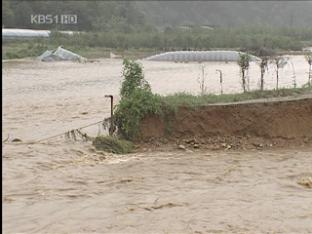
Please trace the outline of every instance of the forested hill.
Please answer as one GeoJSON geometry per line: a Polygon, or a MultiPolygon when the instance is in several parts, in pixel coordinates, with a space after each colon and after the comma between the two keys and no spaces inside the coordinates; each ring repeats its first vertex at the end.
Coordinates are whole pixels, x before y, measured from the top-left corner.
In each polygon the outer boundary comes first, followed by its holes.
{"type": "Polygon", "coordinates": [[[152,28],[164,28],[173,26],[192,25],[209,25],[215,27],[226,27],[250,25],[267,25],[279,27],[311,27],[312,17],[312,1],[229,1],[225,2],[219,1],[143,1],[136,2],[132,1],[41,1],[21,0],[17,1],[3,0],[2,18],[4,27],[53,29],[54,28],[75,30],[106,31],[119,31],[128,32],[140,30],[149,30],[152,28]],[[44,24],[32,24],[30,18],[31,14],[50,14],[54,15],[69,14],[76,14],[78,17],[78,25],[44,24]]]}
{"type": "Polygon", "coordinates": [[[138,3],[139,8],[150,22],[159,25],[194,25],[192,24],[223,26],[237,26],[255,24],[262,25],[300,27],[312,26],[312,1],[225,1],[193,1],[176,1],[166,2],[162,1],[154,2],[145,1],[138,3]]]}

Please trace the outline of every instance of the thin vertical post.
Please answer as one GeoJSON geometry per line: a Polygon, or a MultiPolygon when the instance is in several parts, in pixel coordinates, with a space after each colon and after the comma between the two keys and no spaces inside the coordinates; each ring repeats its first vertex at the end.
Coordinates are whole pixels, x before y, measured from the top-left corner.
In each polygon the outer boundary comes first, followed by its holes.
{"type": "Polygon", "coordinates": [[[113,114],[113,95],[105,95],[106,98],[110,98],[111,104],[111,109],[110,124],[109,131],[109,135],[112,135],[114,131],[114,127],[113,114]]]}

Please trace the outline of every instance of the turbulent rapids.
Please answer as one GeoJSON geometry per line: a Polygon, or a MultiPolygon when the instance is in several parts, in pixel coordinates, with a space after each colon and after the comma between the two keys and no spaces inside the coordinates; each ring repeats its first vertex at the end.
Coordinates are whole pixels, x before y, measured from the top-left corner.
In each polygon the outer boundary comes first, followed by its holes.
{"type": "MultiPolygon", "coordinates": [[[[145,59],[151,61],[164,61],[185,62],[198,62],[213,61],[222,61],[226,62],[231,61],[237,61],[239,58],[239,54],[244,54],[243,52],[231,51],[175,51],[173,52],[167,52],[152,56],[151,56],[145,59]]],[[[252,61],[256,61],[261,60],[257,57],[252,55],[250,56],[252,61]]]]}

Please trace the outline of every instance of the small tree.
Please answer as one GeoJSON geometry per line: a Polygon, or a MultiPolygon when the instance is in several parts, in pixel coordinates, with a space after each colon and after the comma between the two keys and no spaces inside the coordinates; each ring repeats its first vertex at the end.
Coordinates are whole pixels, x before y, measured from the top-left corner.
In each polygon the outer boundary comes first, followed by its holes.
{"type": "Polygon", "coordinates": [[[311,52],[305,56],[306,59],[309,65],[308,80],[308,87],[311,87],[312,77],[312,52],[311,52]]]}
{"type": "Polygon", "coordinates": [[[264,89],[264,76],[266,69],[267,71],[268,65],[268,60],[269,60],[267,56],[263,56],[261,59],[260,66],[259,64],[260,68],[261,75],[260,80],[260,90],[263,91],[264,89]]]}
{"type": "Polygon", "coordinates": [[[141,65],[131,60],[125,59],[123,62],[123,75],[124,79],[122,85],[120,93],[121,94],[121,98],[131,96],[131,94],[139,88],[144,90],[151,91],[150,86],[144,78],[143,71],[141,65]]]}
{"type": "Polygon", "coordinates": [[[279,88],[279,69],[284,67],[287,63],[287,61],[288,59],[284,57],[280,56],[277,56],[273,57],[273,58],[271,62],[275,65],[276,75],[276,90],[280,89],[279,88]]]}
{"type": "Polygon", "coordinates": [[[261,77],[260,78],[260,90],[263,91],[264,89],[264,77],[265,73],[268,69],[268,65],[270,56],[273,56],[274,52],[273,50],[265,47],[259,47],[255,52],[258,57],[260,57],[261,60],[259,64],[258,64],[260,68],[261,77]]]}
{"type": "Polygon", "coordinates": [[[159,114],[161,111],[161,101],[160,96],[152,93],[150,86],[144,78],[142,67],[137,63],[133,61],[128,60],[124,60],[123,65],[123,74],[124,78],[121,89],[120,93],[121,95],[121,99],[117,106],[115,106],[115,110],[114,117],[115,125],[118,129],[118,134],[125,138],[125,139],[132,140],[138,137],[139,131],[140,122],[142,118],[146,115],[151,114],[159,114]]]}
{"type": "Polygon", "coordinates": [[[249,68],[250,57],[249,55],[244,53],[240,53],[239,56],[238,64],[240,67],[240,69],[242,77],[242,83],[243,91],[246,92],[246,75],[249,68]]]}

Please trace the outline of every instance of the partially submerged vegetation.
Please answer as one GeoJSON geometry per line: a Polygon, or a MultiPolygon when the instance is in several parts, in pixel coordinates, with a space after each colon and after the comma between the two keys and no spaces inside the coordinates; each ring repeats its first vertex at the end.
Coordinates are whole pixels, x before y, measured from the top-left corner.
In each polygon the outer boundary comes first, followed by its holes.
{"type": "Polygon", "coordinates": [[[141,65],[133,61],[125,59],[123,63],[123,74],[124,78],[120,92],[121,99],[115,108],[114,117],[114,124],[117,128],[118,133],[113,136],[100,136],[95,138],[93,145],[99,150],[116,153],[128,153],[132,151],[134,145],[128,140],[134,140],[138,137],[140,122],[146,115],[152,114],[161,114],[161,97],[152,93],[150,86],[144,78],[143,71],[141,65]]]}
{"type": "Polygon", "coordinates": [[[117,138],[118,137],[106,136],[99,136],[95,138],[92,143],[95,147],[97,150],[101,150],[117,154],[126,154],[132,152],[133,148],[133,144],[132,142],[117,138]]]}

